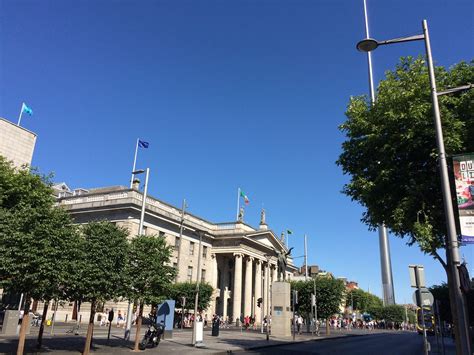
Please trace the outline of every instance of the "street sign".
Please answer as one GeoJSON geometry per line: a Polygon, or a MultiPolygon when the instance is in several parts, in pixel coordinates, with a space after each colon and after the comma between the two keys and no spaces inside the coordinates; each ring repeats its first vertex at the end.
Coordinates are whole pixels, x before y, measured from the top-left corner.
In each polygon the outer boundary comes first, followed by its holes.
{"type": "Polygon", "coordinates": [[[424,306],[432,306],[434,302],[434,297],[432,293],[426,288],[420,288],[420,290],[416,290],[413,294],[413,300],[415,304],[419,307],[424,306]],[[420,292],[420,298],[421,306],[419,303],[417,299],[417,293],[420,292]]]}
{"type": "Polygon", "coordinates": [[[411,287],[416,288],[420,287],[421,288],[426,287],[425,283],[424,268],[422,265],[409,265],[410,280],[411,286],[411,287]]]}

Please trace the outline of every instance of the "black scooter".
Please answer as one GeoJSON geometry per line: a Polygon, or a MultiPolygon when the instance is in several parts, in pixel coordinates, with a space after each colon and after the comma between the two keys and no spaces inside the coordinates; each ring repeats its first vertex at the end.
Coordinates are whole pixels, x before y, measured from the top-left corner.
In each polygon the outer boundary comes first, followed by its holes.
{"type": "Polygon", "coordinates": [[[145,350],[151,343],[151,347],[155,347],[158,346],[165,329],[164,325],[161,323],[157,324],[156,321],[157,320],[153,317],[149,317],[150,324],[149,325],[148,329],[139,345],[139,350],[145,350]]]}

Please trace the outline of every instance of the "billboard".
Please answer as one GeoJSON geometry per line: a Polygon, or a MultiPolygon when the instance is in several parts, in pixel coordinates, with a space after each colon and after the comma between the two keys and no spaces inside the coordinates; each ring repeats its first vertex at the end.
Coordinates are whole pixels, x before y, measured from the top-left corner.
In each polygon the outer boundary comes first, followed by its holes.
{"type": "Polygon", "coordinates": [[[461,155],[453,156],[453,167],[455,182],[457,205],[461,231],[462,242],[468,244],[474,244],[474,153],[461,155]]]}

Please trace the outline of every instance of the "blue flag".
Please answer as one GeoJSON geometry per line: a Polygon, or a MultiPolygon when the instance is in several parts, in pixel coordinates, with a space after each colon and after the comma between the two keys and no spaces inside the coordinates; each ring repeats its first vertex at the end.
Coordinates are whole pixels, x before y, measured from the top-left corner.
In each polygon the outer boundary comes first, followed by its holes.
{"type": "Polygon", "coordinates": [[[33,115],[33,110],[30,108],[24,103],[22,103],[22,113],[26,113],[30,115],[30,116],[33,115]]]}
{"type": "Polygon", "coordinates": [[[140,140],[138,142],[139,147],[147,149],[149,146],[149,142],[144,141],[140,140]]]}

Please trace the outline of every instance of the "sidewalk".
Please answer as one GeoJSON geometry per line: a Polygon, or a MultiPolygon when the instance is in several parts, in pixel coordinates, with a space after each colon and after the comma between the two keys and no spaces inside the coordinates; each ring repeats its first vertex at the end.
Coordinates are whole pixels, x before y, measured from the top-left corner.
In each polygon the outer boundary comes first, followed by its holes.
{"type": "MultiPolygon", "coordinates": [[[[285,345],[293,343],[293,337],[276,338],[271,336],[268,342],[265,335],[259,331],[235,329],[221,329],[218,337],[211,336],[211,329],[207,327],[204,331],[203,348],[198,348],[191,345],[192,333],[190,329],[181,330],[176,328],[173,332],[173,338],[162,340],[157,348],[147,348],[146,353],[176,353],[187,354],[191,353],[208,354],[227,354],[231,352],[236,352],[285,345]]],[[[77,336],[66,332],[72,325],[59,325],[55,328],[54,335],[50,335],[50,328],[45,329],[42,349],[38,352],[35,348],[38,328],[32,328],[31,334],[27,336],[25,349],[27,354],[43,354],[47,353],[64,354],[77,354],[82,352],[85,341],[86,326],[82,327],[77,336]]],[[[110,340],[107,344],[107,334],[108,328],[96,326],[94,330],[93,352],[104,354],[129,354],[133,348],[135,336],[135,328],[132,329],[131,341],[123,341],[124,332],[122,328],[112,327],[110,340]]],[[[353,330],[349,331],[331,330],[331,336],[324,335],[324,329],[320,337],[307,334],[297,335],[294,342],[323,341],[342,337],[361,336],[378,333],[382,331],[353,330]]],[[[0,354],[11,354],[16,353],[17,337],[0,337],[0,354]]],[[[142,336],[147,328],[143,326],[141,332],[142,336]]]]}

